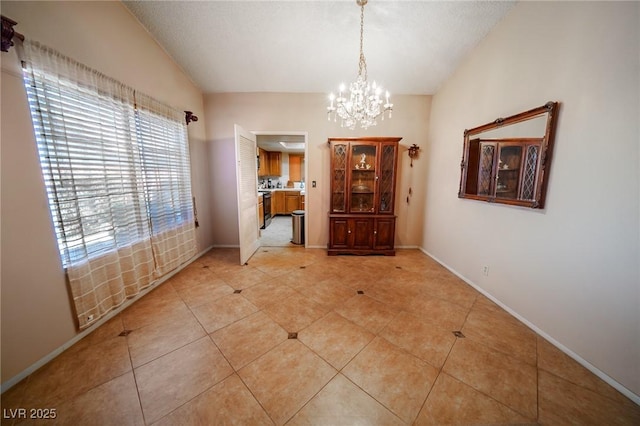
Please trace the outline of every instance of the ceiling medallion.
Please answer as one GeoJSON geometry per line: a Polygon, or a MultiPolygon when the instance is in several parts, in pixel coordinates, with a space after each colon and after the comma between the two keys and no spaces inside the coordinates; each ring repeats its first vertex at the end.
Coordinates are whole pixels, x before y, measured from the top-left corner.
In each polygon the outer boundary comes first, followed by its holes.
{"type": "Polygon", "coordinates": [[[357,124],[364,129],[377,124],[377,119],[380,115],[382,121],[386,112],[391,119],[393,105],[390,101],[389,91],[385,91],[385,100],[382,99],[383,88],[375,83],[371,84],[367,81],[367,70],[366,61],[363,50],[364,7],[369,0],[355,0],[361,9],[360,30],[360,50],[358,75],[356,81],[350,84],[348,91],[345,95],[345,85],[341,84],[337,98],[332,92],[329,96],[330,104],[327,108],[328,120],[340,118],[341,126],[354,129],[357,124]]]}

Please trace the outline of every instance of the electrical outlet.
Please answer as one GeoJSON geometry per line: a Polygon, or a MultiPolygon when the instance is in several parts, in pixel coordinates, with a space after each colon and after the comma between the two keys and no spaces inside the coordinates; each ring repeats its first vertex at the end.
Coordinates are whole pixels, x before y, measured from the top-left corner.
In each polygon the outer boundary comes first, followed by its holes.
{"type": "Polygon", "coordinates": [[[312,181],[312,187],[315,188],[316,188],[316,181],[314,181],[316,180],[312,181]]]}
{"type": "Polygon", "coordinates": [[[490,266],[486,265],[484,266],[483,267],[483,275],[485,276],[489,276],[489,267],[490,266]]]}

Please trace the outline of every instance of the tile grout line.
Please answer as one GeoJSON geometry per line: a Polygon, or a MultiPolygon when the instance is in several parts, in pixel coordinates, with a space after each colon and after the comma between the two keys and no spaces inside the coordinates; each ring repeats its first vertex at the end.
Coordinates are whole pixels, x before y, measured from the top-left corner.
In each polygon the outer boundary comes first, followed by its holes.
{"type": "MultiPolygon", "coordinates": [[[[456,337],[447,354],[441,366],[438,370],[438,374],[434,380],[433,384],[430,388],[423,403],[420,408],[415,419],[413,419],[414,423],[416,421],[423,409],[424,409],[436,383],[442,374],[448,374],[444,372],[444,368],[448,359],[452,352],[454,347],[458,342],[459,337],[456,337]]],[[[470,313],[471,308],[470,308],[460,329],[464,328],[464,324],[465,324],[468,317],[469,311],[470,313]]]]}
{"type": "MultiPolygon", "coordinates": [[[[463,384],[470,387],[485,396],[491,399],[497,403],[522,416],[528,418],[527,414],[521,412],[517,409],[501,401],[470,384],[454,376],[444,372],[446,374],[463,384]]],[[[519,359],[485,344],[484,343],[473,338],[470,338],[470,340],[481,345],[490,350],[498,352],[523,364],[528,365],[529,364],[519,359]]],[[[537,360],[537,339],[536,341],[536,413],[538,413],[538,405],[537,401],[539,392],[537,380],[538,375],[537,360]]],[[[463,323],[462,329],[466,323],[471,312],[478,302],[478,295],[476,295],[476,299],[470,308],[463,323]]],[[[458,339],[456,341],[452,347],[443,365],[443,369],[453,349],[458,339]]]]}
{"type": "Polygon", "coordinates": [[[402,423],[407,424],[403,419],[398,416],[395,412],[388,407],[381,401],[379,401],[376,397],[372,395],[352,380],[340,370],[339,373],[341,375],[347,380],[363,392],[383,407],[390,413],[401,421],[402,423]]]}
{"type": "MultiPolygon", "coordinates": [[[[142,403],[137,377],[135,370],[137,369],[133,365],[133,361],[131,355],[131,351],[129,345],[129,339],[128,334],[124,336],[126,340],[128,354],[132,370],[131,371],[136,389],[136,392],[138,400],[138,404],[140,408],[140,411],[142,415],[143,422],[146,426],[148,424],[146,418],[142,403]]],[[[124,321],[121,319],[123,323],[123,329],[124,327],[124,321]]]]}
{"type": "MultiPolygon", "coordinates": [[[[142,367],[170,354],[171,354],[207,337],[220,353],[231,368],[234,373],[231,374],[225,377],[191,398],[156,420],[154,423],[157,422],[173,413],[183,406],[191,402],[195,399],[225,380],[233,374],[235,374],[235,370],[222,351],[218,347],[209,334],[206,329],[197,316],[193,311],[192,307],[186,302],[180,293],[172,286],[177,295],[201,328],[205,335],[192,341],[178,347],[168,352],[154,358],[134,368],[127,339],[127,347],[132,367],[132,371],[136,385],[137,394],[143,417],[143,421],[148,424],[142,407],[140,393],[135,373],[135,369],[142,367]]],[[[201,285],[205,282],[200,282],[194,285],[201,285]]],[[[127,333],[125,339],[129,338],[127,333]]],[[[225,280],[225,285],[229,285],[228,284],[225,280]]],[[[144,328],[145,327],[141,327],[137,330],[144,328]]],[[[208,265],[205,269],[209,269],[208,265]]],[[[167,284],[171,284],[169,281],[167,284]]]]}
{"type": "MultiPolygon", "coordinates": [[[[300,411],[336,377],[340,375],[350,382],[359,389],[383,407],[394,416],[406,424],[406,422],[402,419],[390,408],[350,379],[350,378],[342,372],[359,354],[372,344],[373,341],[378,337],[385,340],[380,334],[388,325],[393,319],[376,333],[371,333],[374,337],[358,351],[339,369],[334,366],[327,360],[323,356],[319,354],[312,348],[299,339],[300,343],[334,369],[337,373],[311,398],[290,418],[286,421],[289,421],[300,411]]],[[[349,319],[344,317],[334,310],[337,309],[334,307],[321,317],[302,329],[301,331],[308,328],[313,324],[319,321],[332,313],[336,314],[343,318],[355,326],[366,331],[364,328],[349,319]]],[[[394,316],[394,319],[400,312],[399,310],[394,316]]],[[[356,293],[353,297],[357,297],[360,293],[356,293]]]]}
{"type": "MultiPolygon", "coordinates": [[[[319,390],[314,394],[295,412],[282,424],[286,425],[289,422],[301,411],[324,389],[341,373],[336,369],[329,363],[327,362],[336,372],[323,386],[321,386],[319,390]]],[[[320,357],[323,361],[327,361],[320,357]]],[[[318,356],[320,355],[315,354],[318,356]]]]}
{"type": "MultiPolygon", "coordinates": [[[[254,399],[259,405],[275,426],[277,424],[270,414],[263,405],[239,373],[239,369],[240,370],[246,367],[250,364],[258,360],[276,348],[284,344],[287,340],[285,339],[267,351],[241,367],[236,371],[232,364],[232,369],[234,369],[234,374],[236,374],[242,383],[244,387],[248,390],[254,399]]],[[[290,419],[286,420],[289,421],[290,419]]]]}

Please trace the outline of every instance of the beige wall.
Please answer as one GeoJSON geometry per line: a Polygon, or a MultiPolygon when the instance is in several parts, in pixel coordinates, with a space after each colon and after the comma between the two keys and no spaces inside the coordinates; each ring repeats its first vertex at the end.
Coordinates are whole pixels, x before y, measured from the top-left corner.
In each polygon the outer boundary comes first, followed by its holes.
{"type": "Polygon", "coordinates": [[[561,345],[640,396],[640,258],[639,163],[640,77],[639,54],[640,3],[521,2],[497,25],[434,97],[432,107],[424,232],[424,247],[429,253],[490,294],[561,345]],[[539,211],[457,199],[463,130],[549,102],[561,102],[553,162],[550,172],[546,209],[539,211]],[[489,277],[482,276],[482,265],[489,265],[489,277]]]}
{"type": "Polygon", "coordinates": [[[429,123],[431,96],[393,96],[394,116],[365,131],[342,129],[339,124],[326,121],[327,96],[323,94],[245,93],[205,94],[206,126],[211,158],[213,195],[212,200],[212,214],[218,226],[213,230],[215,245],[238,245],[236,186],[233,135],[235,123],[250,131],[295,131],[308,132],[306,194],[308,247],[326,247],[328,239],[329,181],[329,149],[327,143],[328,137],[349,136],[402,136],[398,169],[396,209],[397,218],[396,247],[417,247],[421,244],[424,207],[426,164],[424,151],[410,168],[407,147],[415,143],[423,148],[426,147],[429,123]],[[408,205],[406,200],[410,186],[413,194],[408,205]],[[317,188],[310,187],[312,180],[317,182],[317,188]]]}
{"type": "MultiPolygon", "coordinates": [[[[398,226],[396,245],[422,247],[515,312],[525,320],[632,391],[640,395],[640,275],[639,94],[639,5],[635,3],[521,3],[488,35],[432,100],[429,96],[394,96],[395,117],[368,131],[348,131],[324,120],[325,94],[215,94],[203,96],[121,4],[114,2],[2,2],[2,14],[19,21],[17,30],[134,87],[178,107],[194,111],[202,120],[190,126],[193,183],[200,219],[198,246],[238,244],[233,141],[234,122],[252,131],[308,131],[308,182],[317,181],[317,188],[307,187],[309,246],[324,247],[328,239],[329,152],[325,140],[333,136],[403,136],[397,202],[398,226]],[[546,209],[537,211],[457,199],[463,129],[543,104],[550,99],[562,102],[546,209]],[[406,148],[415,142],[422,147],[421,156],[410,169],[406,148]],[[405,201],[410,186],[414,191],[409,206],[405,201]],[[489,277],[482,276],[482,265],[490,266],[489,277]]],[[[14,52],[2,54],[1,172],[2,294],[2,379],[3,383],[77,336],[55,243],[17,59],[14,52]]]]}
{"type": "MultiPolygon", "coordinates": [[[[7,381],[74,338],[77,334],[64,276],[57,249],[37,154],[31,121],[15,49],[2,54],[1,169],[1,263],[2,383],[7,381]]],[[[2,1],[2,14],[19,22],[16,29],[28,38],[42,42],[87,65],[178,108],[191,110],[203,118],[203,95],[155,42],[120,2],[14,2],[2,1]]],[[[203,121],[189,125],[189,131],[194,195],[197,199],[201,227],[197,231],[198,249],[202,250],[212,244],[209,204],[209,169],[203,121]]]]}

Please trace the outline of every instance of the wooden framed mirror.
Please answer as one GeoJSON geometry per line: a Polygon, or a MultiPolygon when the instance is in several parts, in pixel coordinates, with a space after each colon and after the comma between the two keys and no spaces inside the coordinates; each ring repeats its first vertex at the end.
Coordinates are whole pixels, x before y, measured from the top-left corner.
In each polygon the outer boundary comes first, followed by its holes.
{"type": "Polygon", "coordinates": [[[499,118],[492,122],[465,131],[463,154],[461,164],[461,176],[458,197],[540,209],[544,207],[549,168],[550,164],[559,104],[555,102],[549,102],[542,106],[505,118],[499,118]]]}

